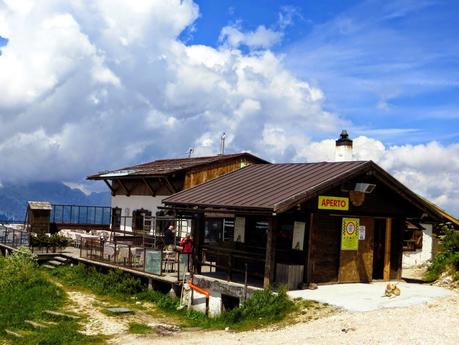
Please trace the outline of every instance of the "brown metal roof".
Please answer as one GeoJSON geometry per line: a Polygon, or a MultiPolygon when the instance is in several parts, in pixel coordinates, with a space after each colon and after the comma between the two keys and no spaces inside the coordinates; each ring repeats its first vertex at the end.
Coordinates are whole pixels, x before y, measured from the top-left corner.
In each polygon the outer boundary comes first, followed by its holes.
{"type": "Polygon", "coordinates": [[[228,174],[193,188],[177,193],[165,199],[163,203],[173,205],[191,205],[215,207],[261,209],[281,212],[297,204],[299,200],[305,200],[308,196],[316,191],[326,187],[338,180],[346,178],[375,164],[370,161],[351,161],[345,162],[297,163],[284,164],[252,165],[228,174]]]}
{"type": "Polygon", "coordinates": [[[224,161],[241,158],[249,158],[260,163],[270,163],[249,153],[244,152],[242,153],[229,154],[212,156],[172,159],[162,159],[114,170],[110,171],[106,171],[93,175],[87,177],[87,179],[94,180],[120,178],[126,177],[141,176],[164,175],[176,172],[183,171],[193,168],[202,167],[211,164],[219,163],[224,161]]]}

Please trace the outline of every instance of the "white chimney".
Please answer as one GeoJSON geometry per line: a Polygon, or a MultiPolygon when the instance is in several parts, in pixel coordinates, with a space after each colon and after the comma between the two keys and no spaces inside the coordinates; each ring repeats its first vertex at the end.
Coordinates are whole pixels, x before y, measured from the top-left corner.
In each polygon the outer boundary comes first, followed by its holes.
{"type": "Polygon", "coordinates": [[[220,155],[224,155],[225,145],[226,134],[227,133],[223,132],[221,137],[220,144],[220,155]]]}
{"type": "Polygon", "coordinates": [[[349,137],[349,136],[346,130],[342,130],[340,137],[336,142],[335,155],[335,161],[339,162],[340,161],[351,161],[353,158],[353,149],[352,151],[353,142],[349,137]]]}

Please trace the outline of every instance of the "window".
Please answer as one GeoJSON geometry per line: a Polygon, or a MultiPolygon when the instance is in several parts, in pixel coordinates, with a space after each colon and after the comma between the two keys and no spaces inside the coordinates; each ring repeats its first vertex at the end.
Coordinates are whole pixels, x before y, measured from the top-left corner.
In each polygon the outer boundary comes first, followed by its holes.
{"type": "Polygon", "coordinates": [[[403,243],[403,250],[406,251],[414,251],[422,249],[422,247],[423,231],[419,229],[414,229],[409,226],[406,228],[404,232],[403,243]]]}
{"type": "Polygon", "coordinates": [[[235,222],[233,218],[230,219],[226,218],[224,219],[223,220],[223,230],[222,237],[223,241],[230,241],[234,236],[234,224],[235,222]]]}
{"type": "Polygon", "coordinates": [[[133,229],[136,230],[144,230],[144,229],[148,231],[151,229],[151,220],[149,223],[147,220],[147,224],[143,223],[146,217],[151,217],[151,211],[146,210],[142,208],[142,209],[135,210],[133,211],[132,220],[133,229]],[[147,229],[145,229],[145,225],[149,225],[147,229]]]}
{"type": "Polygon", "coordinates": [[[205,225],[205,234],[204,243],[215,243],[222,242],[231,241],[234,235],[234,218],[207,218],[205,225]]]}
{"type": "Polygon", "coordinates": [[[251,218],[247,218],[246,229],[246,244],[259,247],[265,246],[266,242],[269,224],[267,220],[262,220],[251,218]]]}

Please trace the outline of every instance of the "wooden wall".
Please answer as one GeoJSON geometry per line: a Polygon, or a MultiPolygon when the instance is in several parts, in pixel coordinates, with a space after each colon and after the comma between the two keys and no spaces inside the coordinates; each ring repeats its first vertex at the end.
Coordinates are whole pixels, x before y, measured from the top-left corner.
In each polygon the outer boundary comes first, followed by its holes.
{"type": "Polygon", "coordinates": [[[33,210],[29,209],[28,212],[28,223],[31,227],[31,232],[40,233],[45,233],[49,232],[50,222],[50,216],[51,210],[33,210]]]}
{"type": "Polygon", "coordinates": [[[245,158],[238,158],[238,159],[220,163],[219,165],[214,164],[209,166],[187,172],[184,183],[184,190],[192,187],[203,183],[215,178],[226,174],[239,169],[250,164],[254,163],[254,162],[245,158]]]}

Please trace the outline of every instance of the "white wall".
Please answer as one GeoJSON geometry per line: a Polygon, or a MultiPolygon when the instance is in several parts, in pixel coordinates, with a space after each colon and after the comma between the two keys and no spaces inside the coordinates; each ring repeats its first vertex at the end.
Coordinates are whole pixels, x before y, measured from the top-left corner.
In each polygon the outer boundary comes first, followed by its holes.
{"type": "MultiPolygon", "coordinates": [[[[222,308],[222,300],[220,292],[213,291],[209,291],[209,316],[217,316],[221,314],[222,308]]],[[[191,307],[192,309],[200,312],[205,313],[206,307],[205,296],[193,290],[193,299],[191,307]]]]}
{"type": "MultiPolygon", "coordinates": [[[[130,196],[120,195],[112,196],[111,207],[113,208],[117,207],[121,208],[122,212],[121,216],[132,216],[132,212],[137,209],[144,209],[152,212],[152,216],[155,216],[159,206],[163,206],[162,200],[168,196],[146,196],[134,195],[130,196]],[[128,211],[128,214],[125,212],[128,211]]],[[[132,231],[132,218],[128,218],[126,221],[126,231],[132,231]]],[[[121,230],[123,230],[124,222],[124,218],[122,218],[121,230]]]]}
{"type": "Polygon", "coordinates": [[[335,151],[335,161],[337,162],[348,161],[352,161],[353,159],[353,150],[352,146],[342,145],[340,146],[336,146],[335,151]]]}
{"type": "Polygon", "coordinates": [[[432,258],[432,252],[433,244],[432,233],[433,235],[432,228],[433,228],[432,224],[421,224],[422,227],[424,227],[423,233],[422,244],[422,249],[410,252],[403,252],[402,264],[402,268],[407,268],[424,264],[425,263],[432,258]]]}

